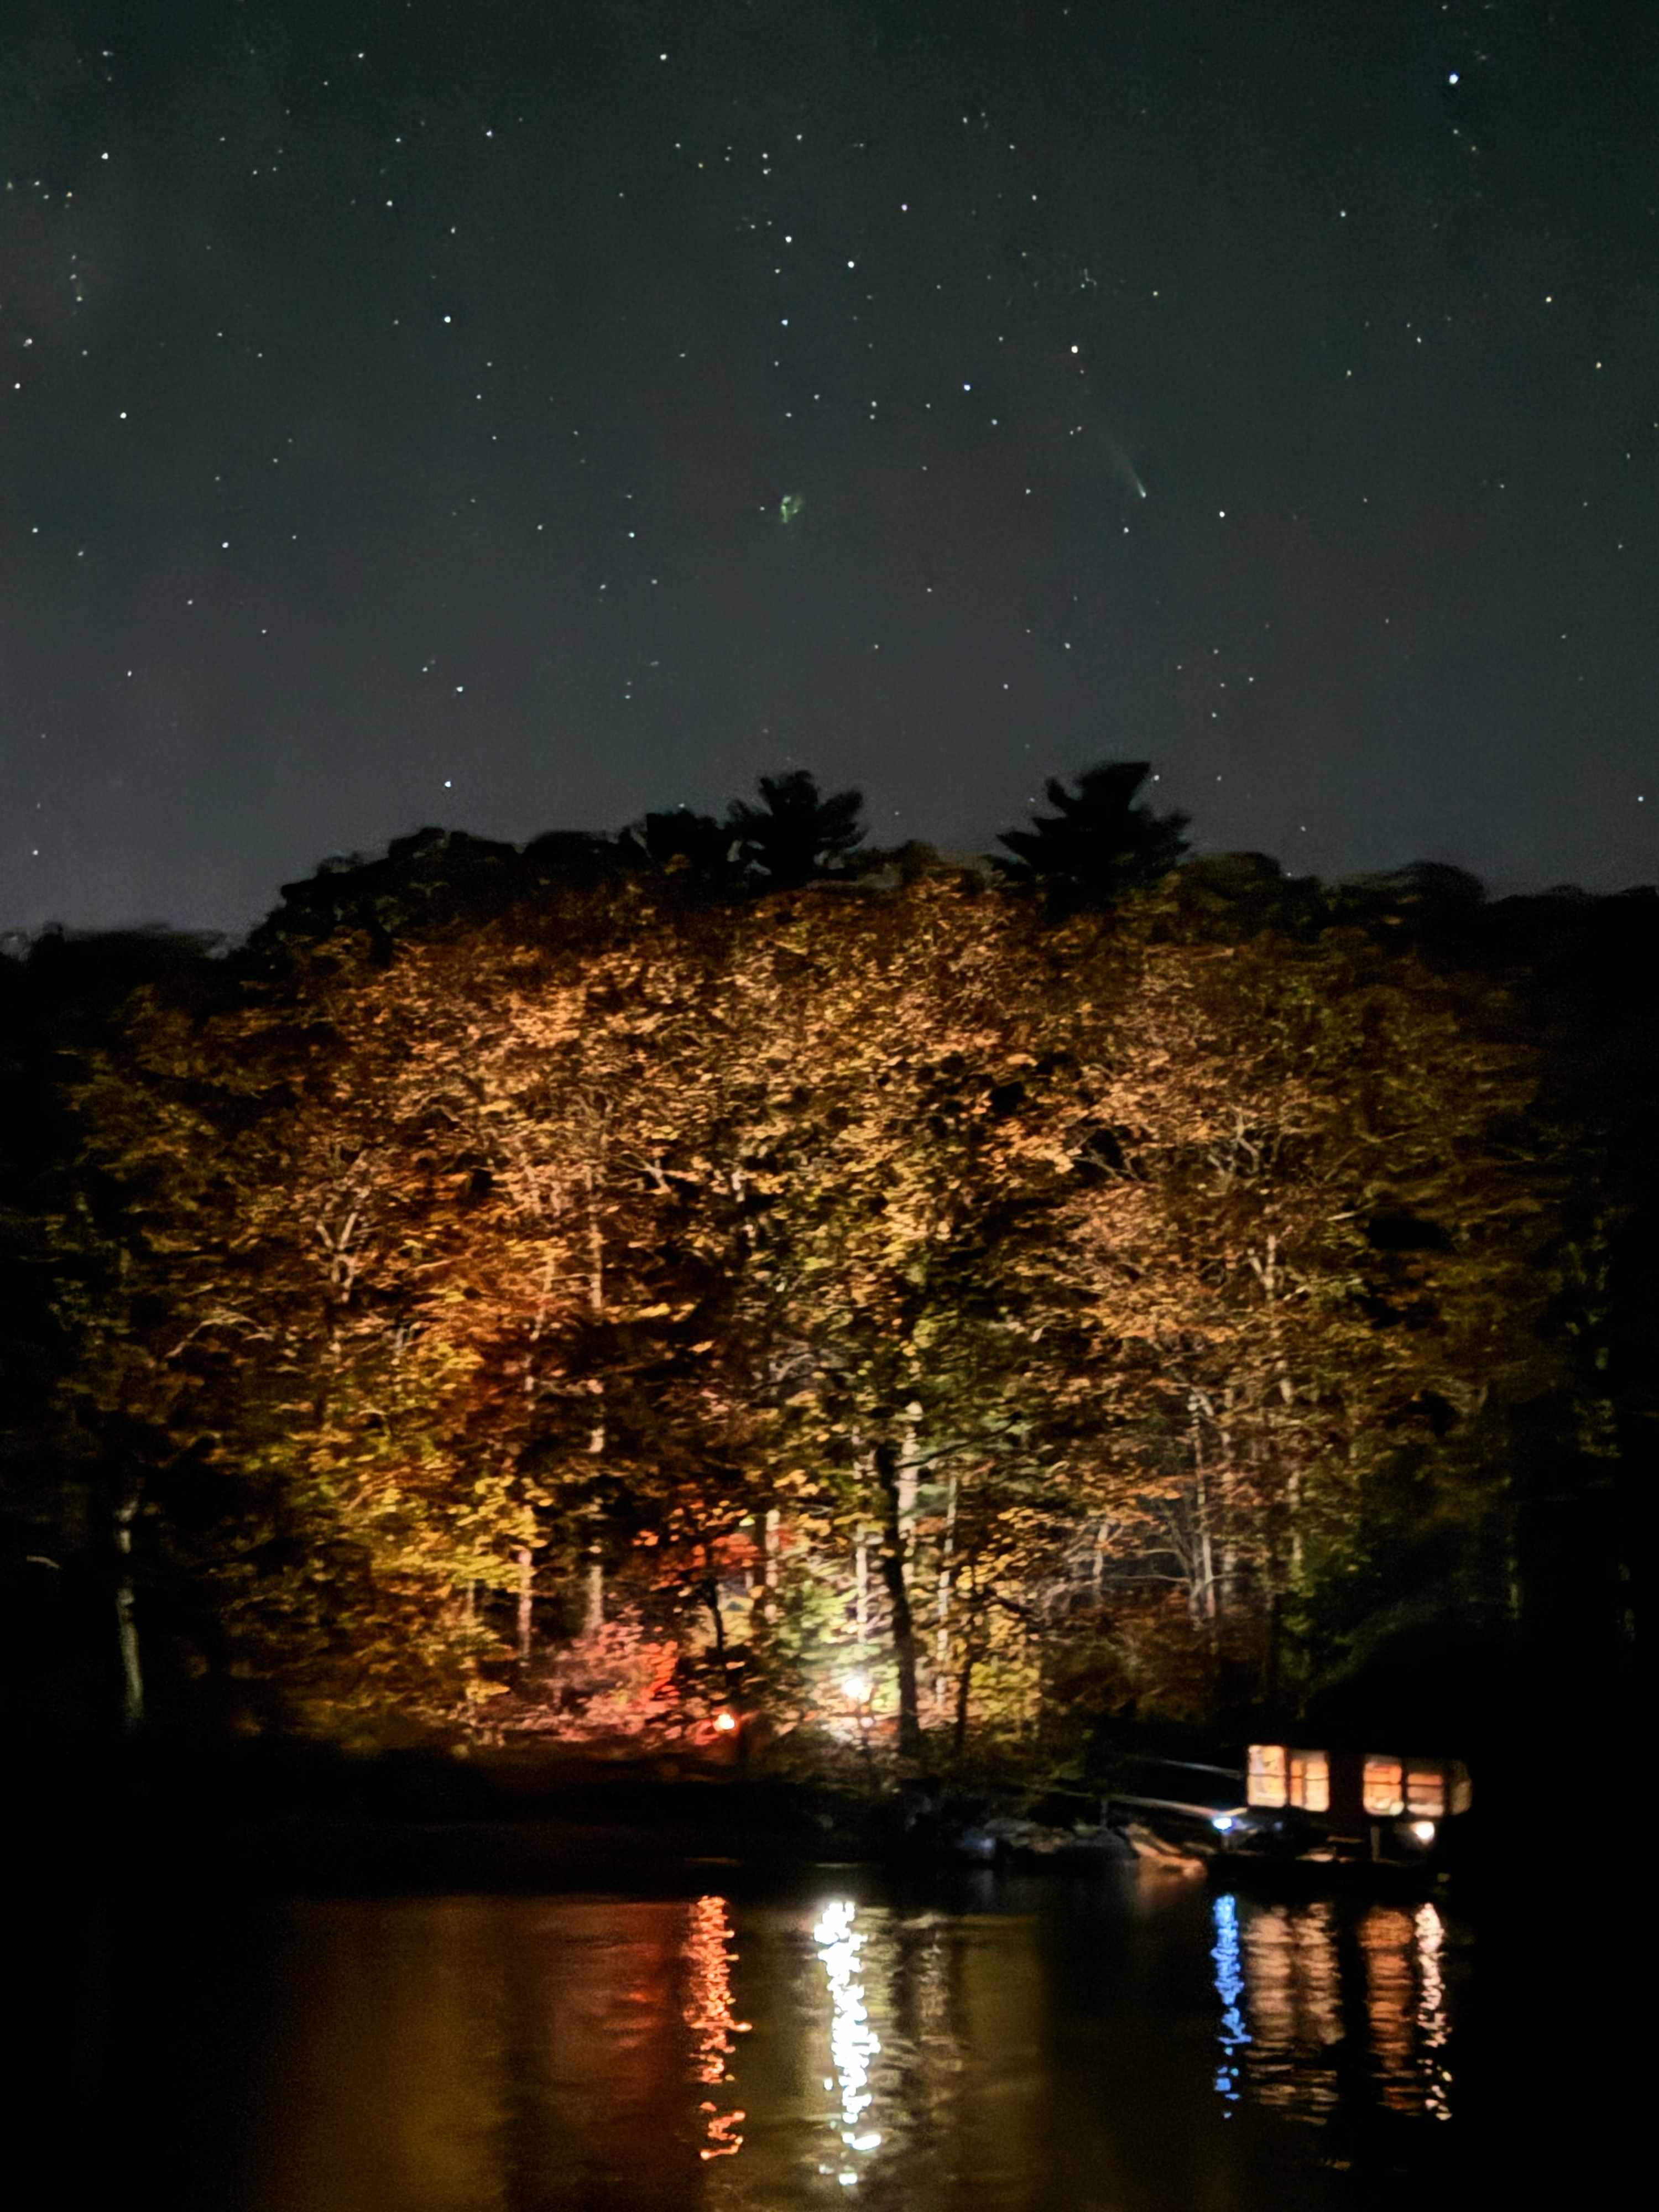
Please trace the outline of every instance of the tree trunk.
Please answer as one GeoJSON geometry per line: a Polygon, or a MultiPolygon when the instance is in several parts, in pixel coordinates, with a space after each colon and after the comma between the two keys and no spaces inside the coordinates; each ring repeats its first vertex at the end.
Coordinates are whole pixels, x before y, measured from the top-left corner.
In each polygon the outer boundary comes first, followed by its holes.
{"type": "Polygon", "coordinates": [[[1213,1624],[1216,1613],[1216,1596],[1210,1524],[1210,1509],[1206,1471],[1200,1466],[1195,1473],[1194,1515],[1196,1529],[1195,1565],[1196,1571],[1192,1596],[1193,1618],[1213,1624]]]}
{"type": "Polygon", "coordinates": [[[781,1516],[779,1508],[767,1508],[761,1522],[761,1567],[759,1581],[750,1585],[750,1638],[756,1640],[773,1622],[775,1616],[781,1516]]]}
{"type": "MultiPolygon", "coordinates": [[[[1270,1231],[1266,1237],[1265,1261],[1253,1261],[1267,1303],[1272,1372],[1281,1403],[1288,1410],[1294,1406],[1296,1393],[1285,1350],[1279,1308],[1279,1255],[1277,1233],[1270,1231]]],[[[1289,1526],[1292,1577],[1300,1578],[1303,1559],[1300,1486],[1293,1463],[1286,1468],[1285,1500],[1289,1526]]],[[[1264,1394],[1263,1422],[1270,1439],[1273,1437],[1273,1425],[1264,1394]]],[[[1273,1453],[1269,1474],[1278,1472],[1281,1451],[1270,1446],[1273,1453]]],[[[1294,1448],[1294,1441],[1286,1429],[1283,1449],[1286,1456],[1294,1448]]]]}
{"type": "Polygon", "coordinates": [[[1232,1420],[1234,1387],[1230,1381],[1223,1393],[1224,1413],[1220,1431],[1223,1449],[1217,1470],[1218,1566],[1213,1612],[1218,1614],[1236,1609],[1237,1571],[1236,1491],[1237,1486],[1232,1420]]]}
{"type": "Polygon", "coordinates": [[[889,1601],[891,1639],[897,1671],[899,1695],[898,1744],[902,1757],[920,1757],[922,1747],[918,1698],[918,1639],[910,1603],[906,1573],[907,1538],[902,1509],[898,1446],[886,1440],[875,1445],[872,1460],[885,1510],[880,1558],[881,1571],[889,1601]]]}
{"type": "Polygon", "coordinates": [[[959,1762],[964,1754],[969,1727],[971,1679],[976,1656],[973,1638],[973,1620],[971,1617],[963,1635],[962,1664],[957,1683],[954,1733],[954,1756],[959,1762]]]}
{"type": "Polygon", "coordinates": [[[935,1608],[934,1700],[939,1719],[943,1722],[948,1697],[949,1616],[952,1583],[953,1552],[958,1498],[958,1480],[954,1472],[948,1480],[945,1519],[941,1538],[935,1608]]]}
{"type": "Polygon", "coordinates": [[[1286,1505],[1290,1532],[1290,1571],[1293,1585],[1299,1587],[1304,1568],[1304,1552],[1301,1521],[1301,1488],[1298,1473],[1293,1467],[1287,1474],[1285,1487],[1286,1505]]]}
{"type": "MultiPolygon", "coordinates": [[[[590,1165],[585,1175],[587,1204],[589,1255],[589,1309],[596,1328],[604,1314],[605,1299],[604,1237],[596,1202],[594,1174],[590,1165]]],[[[601,1547],[597,1540],[588,1547],[584,1613],[584,1634],[592,1634],[603,1626],[605,1616],[605,1571],[601,1547]]],[[[607,1437],[605,1383],[602,1376],[590,1379],[589,1386],[596,1400],[587,1448],[590,1457],[599,1459],[605,1453],[607,1437]]],[[[595,1522],[602,1518],[602,1508],[596,1501],[587,1509],[595,1522]]]]}
{"type": "Polygon", "coordinates": [[[716,1661],[720,1668],[722,1692],[726,1684],[726,1644],[718,1568],[709,1547],[706,1542],[702,1547],[706,1575],[705,1600],[711,1619],[714,1638],[716,1661]]]}
{"type": "Polygon", "coordinates": [[[136,1497],[126,1499],[117,1510],[114,1517],[114,1538],[118,1558],[115,1601],[118,1644],[122,1669],[122,1722],[125,1731],[134,1734],[144,1723],[144,1696],[131,1571],[131,1528],[137,1502],[136,1497]]]}
{"type": "Polygon", "coordinates": [[[529,1546],[519,1547],[516,1554],[518,1577],[517,1636],[519,1661],[521,1665],[527,1664],[531,1655],[532,1607],[532,1555],[529,1546]]]}
{"type": "Polygon", "coordinates": [[[1210,1498],[1202,1447],[1201,1407],[1196,1393],[1189,1397],[1190,1436],[1194,1472],[1194,1511],[1195,1535],[1194,1572],[1190,1606],[1193,1620],[1213,1621],[1217,1608],[1211,1530],[1210,1498]]]}
{"type": "Polygon", "coordinates": [[[909,1558],[914,1535],[919,1483],[920,1426],[923,1409],[918,1403],[906,1408],[902,1443],[898,1462],[898,1520],[906,1557],[909,1558]]]}

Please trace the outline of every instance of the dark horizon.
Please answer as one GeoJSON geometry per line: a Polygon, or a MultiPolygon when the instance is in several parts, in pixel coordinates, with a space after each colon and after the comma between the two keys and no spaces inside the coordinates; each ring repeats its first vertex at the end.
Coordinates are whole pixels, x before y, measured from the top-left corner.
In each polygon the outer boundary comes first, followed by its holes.
{"type": "MultiPolygon", "coordinates": [[[[216,941],[226,951],[236,949],[264,924],[285,912],[285,893],[317,880],[325,872],[342,875],[398,860],[416,842],[435,836],[507,847],[522,857],[541,838],[567,836],[617,845],[645,818],[641,813],[630,823],[595,827],[550,826],[519,839],[488,839],[461,823],[423,823],[394,834],[372,850],[325,851],[301,874],[273,886],[264,903],[234,925],[180,920],[161,913],[86,921],[53,915],[27,926],[0,926],[0,951],[57,934],[73,939],[121,935],[194,937],[216,941]]],[[[1288,880],[1312,881],[1327,891],[1401,880],[1419,868],[1448,868],[1478,883],[1485,902],[1556,896],[1602,898],[1659,894],[1659,884],[1651,880],[1613,883],[1597,888],[1574,882],[1502,882],[1481,878],[1459,862],[1415,854],[1393,865],[1328,875],[1300,868],[1280,853],[1266,853],[1288,880]]],[[[1008,861],[994,836],[976,846],[948,847],[921,838],[880,844],[872,836],[854,857],[866,867],[900,851],[904,842],[921,844],[945,866],[991,867],[1008,861]]],[[[1180,867],[1208,859],[1263,856],[1263,848],[1221,847],[1198,835],[1195,824],[1180,867]]],[[[726,896],[763,896],[765,885],[732,884],[726,896]]]]}

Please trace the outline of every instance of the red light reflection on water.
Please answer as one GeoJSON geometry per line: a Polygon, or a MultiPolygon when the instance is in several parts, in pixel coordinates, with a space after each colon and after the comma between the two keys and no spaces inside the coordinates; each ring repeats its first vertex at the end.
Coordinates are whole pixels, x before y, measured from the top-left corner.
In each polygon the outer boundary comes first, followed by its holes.
{"type": "MultiPolygon", "coordinates": [[[[724,2087],[733,2081],[727,2063],[736,2051],[735,2037],[748,2032],[749,2023],[737,2020],[732,2005],[732,1965],[736,1954],[729,1948],[733,1933],[726,1899],[707,1895],[692,1903],[683,1953],[687,1972],[683,2019],[692,2037],[692,2072],[695,2080],[714,2088],[724,2087]]],[[[736,2155],[744,2139],[737,2130],[747,2115],[740,2108],[721,2109],[721,2103],[707,2098],[699,2106],[707,2138],[698,2151],[702,2161],[736,2155]]]]}

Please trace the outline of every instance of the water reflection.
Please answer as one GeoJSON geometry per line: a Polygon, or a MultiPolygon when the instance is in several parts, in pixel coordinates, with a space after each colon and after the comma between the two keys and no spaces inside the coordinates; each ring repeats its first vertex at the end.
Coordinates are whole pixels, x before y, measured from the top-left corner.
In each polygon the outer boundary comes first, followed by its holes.
{"type": "MultiPolygon", "coordinates": [[[[705,1895],[692,1905],[684,1951],[687,1971],[687,1985],[682,2016],[692,2036],[691,2073],[696,2083],[721,2089],[734,2081],[727,2063],[737,2050],[734,2036],[749,2033],[749,2023],[737,2020],[732,2006],[731,1941],[733,1933],[726,1899],[705,1895]]],[[[712,2098],[701,2100],[698,2113],[706,2119],[706,2139],[698,2151],[702,2161],[738,2154],[744,2139],[737,2130],[747,2114],[736,2107],[722,2111],[721,2101],[712,2098]]]]}
{"type": "Polygon", "coordinates": [[[807,1908],[750,1908],[739,1914],[740,1984],[755,2026],[740,2057],[746,2119],[743,2159],[709,2176],[707,2203],[726,2212],[781,2212],[785,2207],[856,2203],[918,2212],[957,2206],[1024,2208],[1034,2203],[1033,2177],[1043,2166],[1045,2082],[1040,2052],[1042,1982],[1040,1953],[1024,1917],[967,1915],[837,1895],[807,1908]]]}
{"type": "Polygon", "coordinates": [[[90,2134],[120,2146],[125,2191],[199,2212],[813,2212],[855,2202],[868,2212],[1261,2212],[1329,2205],[1351,2140],[1328,2124],[1374,2120],[1390,2131],[1389,2172],[1407,2174],[1424,2140],[1456,2148],[1472,2124],[1453,2069],[1462,1955],[1437,1906],[1263,1903],[1134,1880],[1121,1882],[992,1881],[953,1898],[905,1901],[868,1887],[792,1900],[459,1898],[292,1903],[273,1910],[257,1942],[217,1942],[201,1972],[222,1977],[211,2004],[195,1989],[166,2037],[156,2033],[156,1974],[107,1991],[109,2086],[90,2134]],[[235,2051],[191,2023],[238,2019],[246,2022],[235,2051]]]}
{"type": "Polygon", "coordinates": [[[1237,1899],[1230,1893],[1218,1894],[1214,1907],[1215,1941],[1211,1952],[1215,1971],[1215,1983],[1222,2008],[1218,2035],[1223,2054],[1215,2075],[1215,2089],[1229,2104],[1237,2103],[1241,2094],[1239,2051],[1250,2041],[1240,2002],[1245,1988],[1239,1934],[1237,1899]]]}
{"type": "Polygon", "coordinates": [[[1431,1901],[1412,1908],[1325,1899],[1291,1904],[1262,1902],[1222,1893],[1212,1901],[1211,1960],[1218,2008],[1215,2092],[1230,2106],[1244,2100],[1298,2121],[1326,2123],[1340,2108],[1450,2119],[1453,2108],[1449,2010],[1444,1963],[1447,1930],[1441,1912],[1431,1901]]]}
{"type": "Polygon", "coordinates": [[[849,2161],[865,2157],[881,2147],[881,2132],[861,2124],[874,2098],[870,2084],[872,2063],[881,2051],[880,2039],[871,2024],[859,1966],[867,1936],[854,1929],[857,1907],[848,1900],[828,1903],[813,1932],[828,1986],[830,2006],[830,2048],[836,2072],[832,2086],[839,2092],[839,2141],[844,2154],[834,2171],[843,2186],[855,2186],[860,2177],[859,2166],[849,2161]]]}
{"type": "Polygon", "coordinates": [[[1445,1926],[1433,1904],[1425,1901],[1417,1911],[1415,1928],[1419,1978],[1417,2014],[1418,2039],[1424,2076],[1424,2109],[1438,2119],[1449,2120],[1452,2116],[1450,2098],[1451,2072],[1446,2058],[1449,2032],[1443,1957],[1445,1938],[1445,1926]]]}

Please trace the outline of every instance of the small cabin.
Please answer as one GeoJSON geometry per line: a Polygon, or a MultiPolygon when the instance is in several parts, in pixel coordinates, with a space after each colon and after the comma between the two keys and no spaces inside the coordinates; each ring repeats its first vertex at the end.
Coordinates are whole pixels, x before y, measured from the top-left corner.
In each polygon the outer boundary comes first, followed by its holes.
{"type": "Polygon", "coordinates": [[[1443,1824],[1469,1811],[1473,1793],[1467,1766],[1459,1759],[1397,1753],[1303,1747],[1289,1744],[1252,1744],[1247,1747],[1245,1810],[1227,1832],[1228,1843],[1247,1848],[1256,1839],[1346,1845],[1374,1860],[1409,1859],[1433,1852],[1443,1838],[1443,1824]]]}

